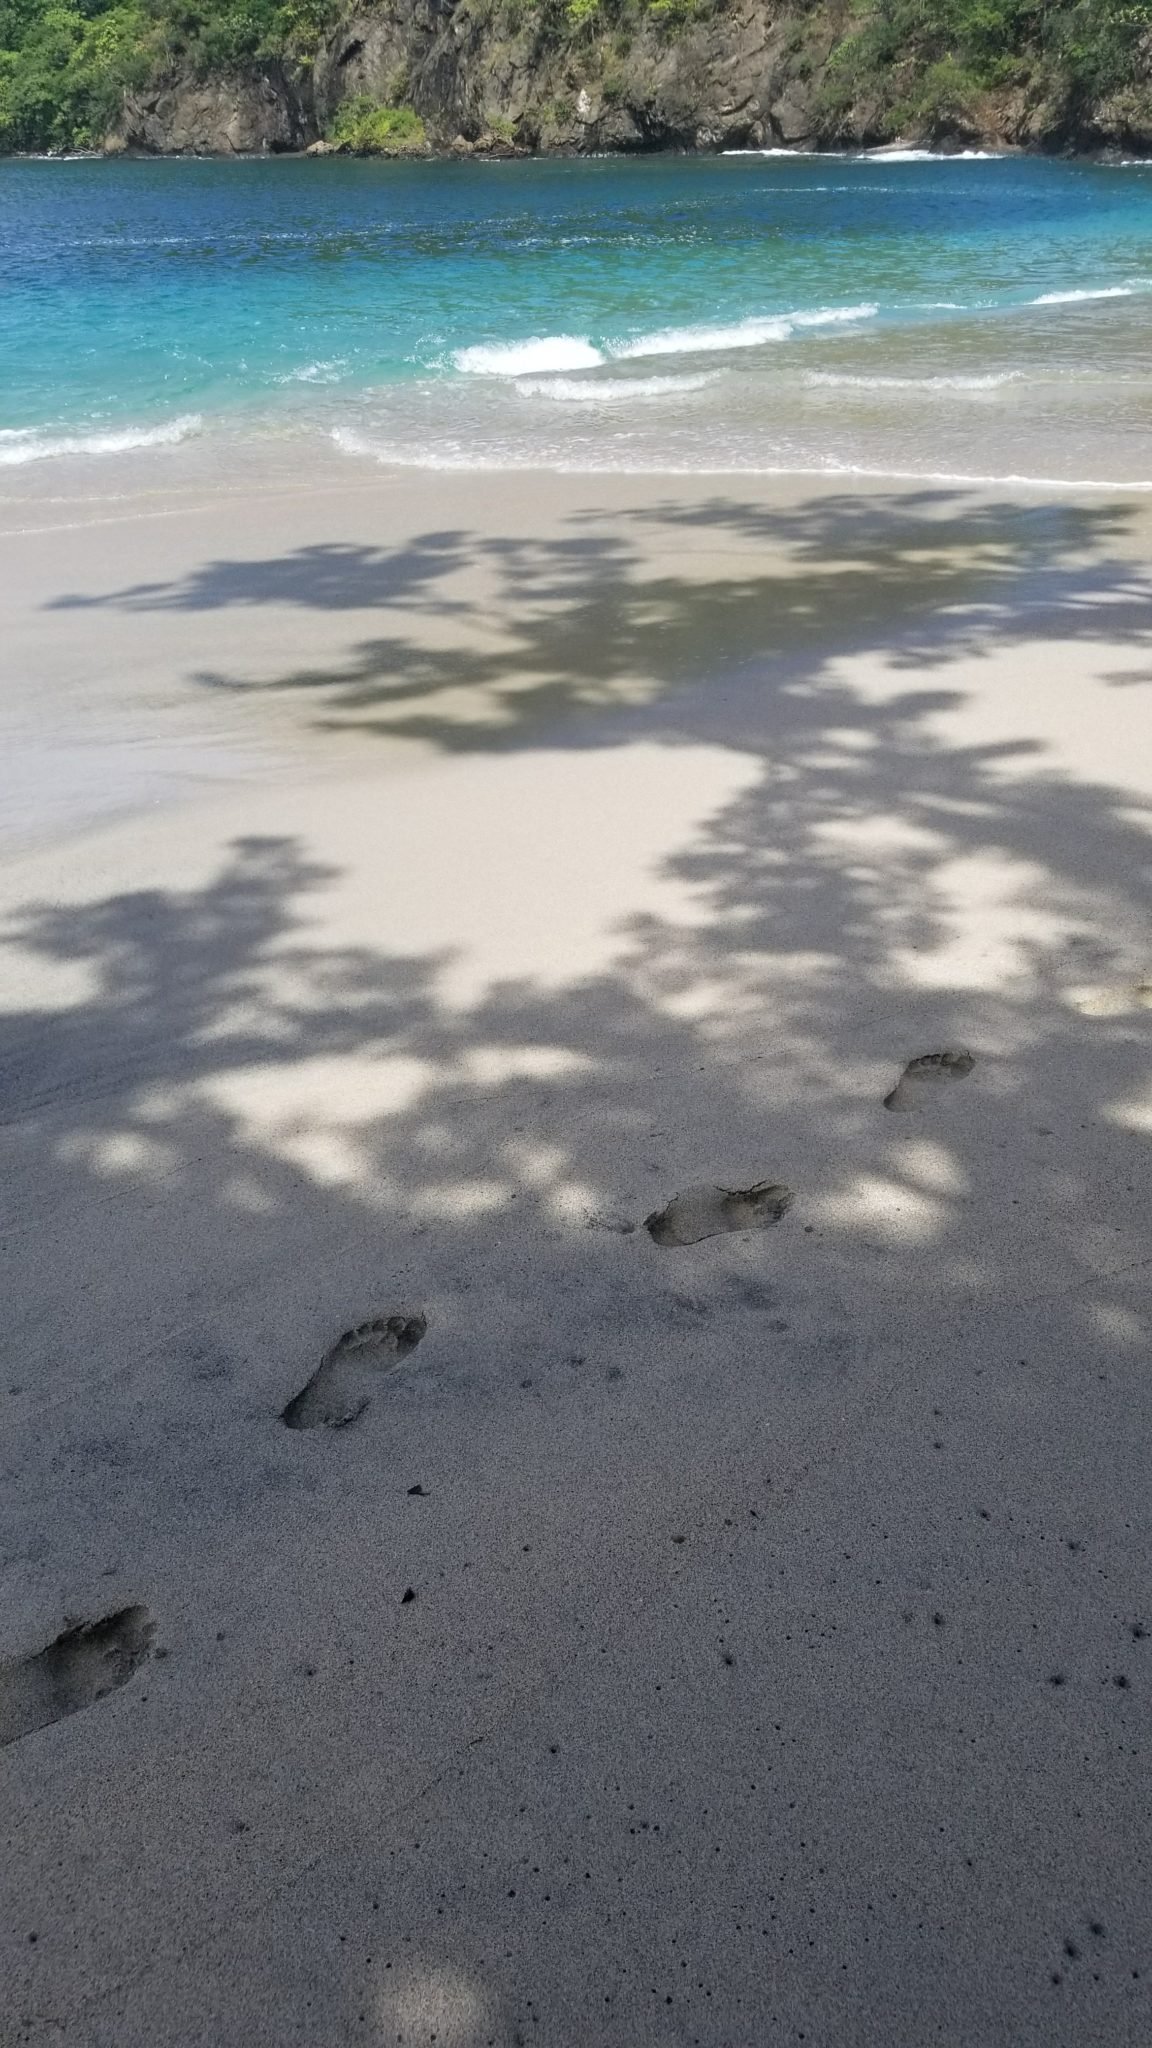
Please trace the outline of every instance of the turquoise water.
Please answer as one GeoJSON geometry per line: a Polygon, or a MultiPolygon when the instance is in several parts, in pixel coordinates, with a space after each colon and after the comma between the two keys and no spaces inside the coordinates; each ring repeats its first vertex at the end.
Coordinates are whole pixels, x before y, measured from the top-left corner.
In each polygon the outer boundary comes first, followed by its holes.
{"type": "Polygon", "coordinates": [[[1152,167],[977,158],[932,159],[910,153],[865,157],[756,155],[559,162],[380,164],[333,161],[0,162],[0,465],[153,450],[181,441],[319,437],[351,458],[414,464],[642,469],[842,469],[1152,481],[1152,167]]]}

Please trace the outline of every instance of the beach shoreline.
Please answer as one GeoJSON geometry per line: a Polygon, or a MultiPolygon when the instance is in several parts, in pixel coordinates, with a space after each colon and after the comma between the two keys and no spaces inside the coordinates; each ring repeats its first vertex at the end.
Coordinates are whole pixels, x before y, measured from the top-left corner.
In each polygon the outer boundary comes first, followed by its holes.
{"type": "Polygon", "coordinates": [[[809,477],[815,489],[859,479],[1051,489],[1148,490],[1152,389],[1147,356],[1147,167],[939,157],[899,151],[829,162],[762,157],[383,167],[343,160],[322,180],[295,165],[180,163],[8,167],[14,230],[3,258],[9,371],[0,428],[0,500],[87,492],[234,491],[273,477],[291,491],[341,469],[354,490],[365,466],[469,474],[669,476],[809,477]],[[82,347],[68,342],[77,316],[88,322],[82,347]]]}

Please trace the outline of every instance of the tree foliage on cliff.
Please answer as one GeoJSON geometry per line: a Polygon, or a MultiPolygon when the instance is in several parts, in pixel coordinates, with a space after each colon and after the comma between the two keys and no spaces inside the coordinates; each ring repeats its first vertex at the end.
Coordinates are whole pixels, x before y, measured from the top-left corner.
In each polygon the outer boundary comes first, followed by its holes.
{"type": "Polygon", "coordinates": [[[1074,131],[1095,104],[1121,94],[1152,98],[1152,0],[855,0],[847,31],[833,53],[824,86],[824,102],[832,116],[871,99],[881,124],[890,130],[955,132],[980,125],[981,102],[990,94],[1018,88],[1047,99],[1054,111],[1062,106],[1074,131]]]}
{"type": "MultiPolygon", "coordinates": [[[[795,62],[803,71],[812,34],[821,45],[822,102],[828,139],[859,126],[862,105],[875,132],[978,127],[980,95],[1019,87],[1081,111],[1102,98],[1152,102],[1152,0],[849,0],[793,0],[797,27],[795,62]],[[830,21],[839,24],[831,59],[824,71],[830,21]]],[[[226,76],[271,59],[305,65],[343,10],[341,0],[0,0],[0,150],[68,149],[99,144],[128,90],[165,75],[226,76]]],[[[695,20],[723,12],[722,0],[491,0],[492,11],[567,39],[585,56],[598,39],[610,37],[617,52],[646,25],[686,34],[695,20]]]]}
{"type": "Polygon", "coordinates": [[[81,148],[98,144],[121,104],[125,91],[179,69],[204,78],[239,70],[265,59],[307,60],[338,10],[329,0],[0,0],[0,150],[41,150],[81,148]]]}

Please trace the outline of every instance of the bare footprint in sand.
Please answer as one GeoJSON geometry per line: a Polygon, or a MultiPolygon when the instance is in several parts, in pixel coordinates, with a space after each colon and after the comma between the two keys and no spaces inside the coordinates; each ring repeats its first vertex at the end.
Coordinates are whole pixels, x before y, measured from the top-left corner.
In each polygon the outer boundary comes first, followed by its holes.
{"type": "Polygon", "coordinates": [[[123,1686],[150,1655],[155,1624],[145,1607],[131,1606],[92,1622],[70,1626],[40,1651],[0,1665],[0,1748],[91,1705],[123,1686]]]}
{"type": "Polygon", "coordinates": [[[1100,1018],[1121,1016],[1152,1010],[1152,977],[1144,977],[1132,983],[1082,987],[1068,991],[1065,1000],[1083,1015],[1100,1018]]]}
{"type": "Polygon", "coordinates": [[[727,1190],[714,1184],[691,1188],[674,1197],[663,1210],[653,1212],[645,1220],[645,1227],[655,1243],[663,1247],[683,1247],[721,1233],[765,1229],[780,1221],[794,1199],[792,1191],[780,1184],[761,1182],[745,1190],[727,1190]]]}
{"type": "Polygon", "coordinates": [[[909,1062],[895,1087],[884,1099],[884,1107],[890,1111],[903,1112],[917,1111],[928,1107],[941,1085],[965,1078],[970,1073],[975,1063],[974,1056],[966,1050],[952,1049],[920,1056],[909,1062]]]}
{"type": "Polygon", "coordinates": [[[310,1380],[282,1411],[282,1421],[290,1428],[299,1430],[322,1426],[337,1428],[353,1423],[368,1405],[380,1377],[396,1368],[422,1340],[428,1324],[423,1314],[408,1316],[396,1314],[374,1319],[345,1332],[328,1351],[310,1380]]]}

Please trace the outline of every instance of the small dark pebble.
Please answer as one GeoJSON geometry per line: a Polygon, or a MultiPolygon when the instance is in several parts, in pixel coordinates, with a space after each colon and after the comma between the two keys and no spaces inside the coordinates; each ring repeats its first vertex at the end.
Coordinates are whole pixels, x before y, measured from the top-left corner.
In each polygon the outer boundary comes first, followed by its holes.
{"type": "Polygon", "coordinates": [[[410,1486],[407,1490],[409,1496],[425,1497],[425,1491],[420,1483],[410,1486]]]}
{"type": "Polygon", "coordinates": [[[411,1587],[407,1587],[402,1596],[401,1604],[409,1604],[415,1600],[415,1590],[411,1587]]]}

